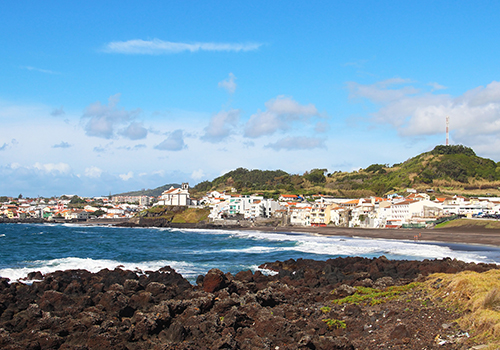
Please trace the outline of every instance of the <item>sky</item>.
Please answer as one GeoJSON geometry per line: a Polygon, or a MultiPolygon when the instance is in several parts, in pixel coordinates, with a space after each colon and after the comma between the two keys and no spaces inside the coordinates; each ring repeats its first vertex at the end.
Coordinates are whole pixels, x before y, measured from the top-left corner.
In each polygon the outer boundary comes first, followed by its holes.
{"type": "Polygon", "coordinates": [[[156,187],[171,183],[189,182],[191,186],[240,167],[265,170],[281,169],[291,174],[301,174],[314,168],[351,171],[374,164],[397,164],[445,142],[446,115],[450,118],[450,143],[472,147],[478,156],[500,161],[500,2],[496,1],[172,1],[3,1],[0,13],[0,195],[33,197],[71,194],[98,196],[156,187]]]}

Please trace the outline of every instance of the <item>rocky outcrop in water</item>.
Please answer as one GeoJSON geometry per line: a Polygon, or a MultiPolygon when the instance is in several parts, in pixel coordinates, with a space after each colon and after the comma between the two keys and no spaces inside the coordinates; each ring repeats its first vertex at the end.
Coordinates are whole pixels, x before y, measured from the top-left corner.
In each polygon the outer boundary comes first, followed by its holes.
{"type": "Polygon", "coordinates": [[[341,258],[324,261],[294,260],[262,264],[262,268],[275,271],[275,275],[269,276],[259,272],[243,271],[233,275],[214,269],[197,279],[197,285],[193,286],[185,279],[169,267],[154,271],[103,270],[94,274],[84,270],[60,271],[43,276],[39,273],[30,273],[29,280],[38,280],[31,284],[11,283],[6,279],[0,279],[0,349],[9,349],[218,349],[373,349],[377,348],[416,349],[459,349],[457,344],[438,345],[434,342],[437,332],[454,334],[458,332],[452,320],[457,316],[442,308],[422,307],[407,300],[404,304],[390,303],[368,307],[363,305],[334,306],[330,301],[338,296],[352,294],[355,286],[370,286],[383,289],[388,286],[405,284],[433,272],[456,272],[464,270],[485,271],[498,266],[481,264],[468,264],[451,259],[426,261],[391,261],[382,257],[376,259],[354,258],[341,258]],[[441,329],[441,324],[447,324],[446,330],[441,329]]]}

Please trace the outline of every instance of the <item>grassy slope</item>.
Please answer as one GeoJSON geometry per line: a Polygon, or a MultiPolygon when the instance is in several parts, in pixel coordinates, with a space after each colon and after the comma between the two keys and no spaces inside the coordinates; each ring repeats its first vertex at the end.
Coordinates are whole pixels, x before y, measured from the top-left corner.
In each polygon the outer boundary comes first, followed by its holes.
{"type": "Polygon", "coordinates": [[[448,221],[441,224],[436,225],[436,228],[447,228],[470,227],[475,227],[489,229],[496,229],[496,230],[500,229],[500,221],[491,220],[475,219],[458,219],[456,220],[448,221]]]}
{"type": "Polygon", "coordinates": [[[492,195],[500,195],[500,166],[492,160],[476,156],[472,149],[461,146],[438,146],[432,151],[421,154],[402,163],[390,166],[375,164],[356,172],[348,173],[334,173],[326,187],[337,189],[340,193],[344,192],[351,193],[355,190],[369,191],[377,195],[382,195],[392,191],[401,191],[409,187],[422,191],[432,188],[436,193],[451,194],[484,195],[488,193],[492,195]]]}
{"type": "Polygon", "coordinates": [[[483,273],[467,271],[456,274],[436,274],[429,276],[426,282],[427,288],[429,292],[438,303],[443,303],[455,308],[465,313],[458,321],[462,329],[467,329],[476,342],[483,342],[489,346],[485,349],[500,349],[500,270],[491,270],[483,273]]]}
{"type": "MultiPolygon", "coordinates": [[[[366,197],[375,195],[380,196],[395,192],[402,192],[411,187],[424,192],[428,189],[433,189],[436,195],[452,195],[456,194],[472,196],[500,196],[500,164],[488,159],[476,156],[473,150],[463,146],[437,146],[434,150],[415,156],[402,163],[393,165],[373,164],[366,168],[351,172],[341,172],[337,171],[326,175],[326,169],[313,169],[301,175],[289,174],[281,170],[250,170],[239,168],[229,172],[211,181],[205,181],[190,189],[191,196],[195,198],[203,196],[207,191],[214,190],[230,192],[234,187],[241,194],[261,193],[266,197],[278,198],[280,194],[289,193],[302,195],[325,194],[348,198],[366,197]]],[[[144,194],[157,196],[171,185],[166,185],[153,190],[130,192],[122,195],[135,195],[144,194]]]]}
{"type": "Polygon", "coordinates": [[[160,206],[156,206],[140,213],[139,216],[143,217],[144,220],[150,220],[163,219],[169,222],[176,223],[198,223],[207,220],[210,212],[208,209],[181,207],[160,206]]]}
{"type": "Polygon", "coordinates": [[[235,170],[213,180],[197,185],[194,189],[194,193],[200,195],[211,189],[230,191],[233,187],[237,189],[239,193],[252,193],[259,192],[268,197],[277,197],[283,193],[290,193],[308,195],[320,193],[343,197],[352,198],[376,195],[382,196],[392,192],[401,192],[411,187],[424,192],[431,187],[437,195],[451,195],[456,194],[477,196],[482,195],[500,196],[500,165],[489,159],[477,157],[472,149],[459,145],[457,146],[438,146],[433,150],[416,156],[402,163],[391,166],[379,164],[373,164],[365,169],[351,172],[335,172],[324,177],[321,169],[314,169],[302,175],[290,175],[280,170],[274,171],[249,170],[241,168],[235,170]]]}

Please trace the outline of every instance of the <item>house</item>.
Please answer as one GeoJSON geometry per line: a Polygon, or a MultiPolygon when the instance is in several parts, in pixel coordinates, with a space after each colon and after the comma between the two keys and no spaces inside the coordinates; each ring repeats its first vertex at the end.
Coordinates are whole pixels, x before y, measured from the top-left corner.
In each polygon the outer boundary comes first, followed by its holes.
{"type": "Polygon", "coordinates": [[[311,207],[309,206],[302,206],[298,207],[293,207],[289,208],[290,220],[290,225],[305,226],[310,226],[311,224],[311,220],[310,213],[311,207]]]}
{"type": "Polygon", "coordinates": [[[70,215],[70,218],[76,220],[87,220],[89,216],[87,211],[82,209],[76,209],[72,211],[70,215]]]}
{"type": "Polygon", "coordinates": [[[169,189],[163,192],[159,201],[155,205],[179,206],[186,206],[191,205],[190,195],[188,190],[190,185],[187,183],[183,183],[180,188],[174,188],[173,186],[169,189]]]}
{"type": "MultiPolygon", "coordinates": [[[[312,206],[310,211],[311,223],[312,226],[324,226],[330,224],[332,221],[332,209],[339,207],[335,204],[327,204],[320,202],[315,202],[312,206]]],[[[337,224],[340,222],[340,218],[337,214],[335,217],[335,221],[337,224]]]]}
{"type": "Polygon", "coordinates": [[[296,195],[294,195],[282,194],[278,199],[279,202],[295,202],[300,201],[300,197],[296,195]]]}

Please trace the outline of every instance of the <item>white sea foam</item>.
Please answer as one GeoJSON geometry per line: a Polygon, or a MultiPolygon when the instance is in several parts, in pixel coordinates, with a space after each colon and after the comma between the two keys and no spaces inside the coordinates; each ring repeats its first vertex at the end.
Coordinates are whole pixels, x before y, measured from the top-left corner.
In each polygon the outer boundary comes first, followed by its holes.
{"type": "Polygon", "coordinates": [[[187,278],[194,276],[202,272],[192,264],[186,262],[162,260],[138,262],[139,263],[122,262],[102,259],[96,260],[88,258],[84,259],[80,258],[71,257],[62,259],[31,261],[26,263],[26,266],[17,268],[10,268],[0,269],[0,277],[9,278],[12,282],[26,278],[29,272],[39,271],[43,274],[51,273],[59,270],[82,269],[95,273],[103,269],[114,269],[118,267],[123,269],[135,271],[142,273],[146,271],[155,271],[165,266],[169,266],[187,278]]]}
{"type": "MultiPolygon", "coordinates": [[[[467,262],[489,262],[486,256],[477,252],[470,252],[453,250],[446,246],[433,244],[426,244],[410,241],[399,241],[383,239],[374,239],[356,238],[332,236],[317,236],[306,234],[292,234],[256,231],[225,231],[226,234],[259,240],[263,240],[279,242],[295,242],[294,246],[290,246],[278,248],[259,247],[249,248],[244,248],[238,251],[244,253],[257,253],[260,248],[262,252],[279,250],[286,251],[297,251],[306,253],[336,256],[340,255],[345,256],[364,256],[371,255],[375,256],[386,255],[396,258],[398,257],[420,259],[440,259],[448,257],[458,259],[467,262]]],[[[232,250],[234,253],[238,250],[232,250]]]]}
{"type": "Polygon", "coordinates": [[[264,275],[273,276],[278,274],[278,272],[267,269],[260,268],[258,265],[252,265],[250,268],[250,270],[253,270],[254,272],[259,271],[264,275]]]}
{"type": "Polygon", "coordinates": [[[258,254],[274,252],[278,251],[289,250],[288,248],[278,247],[271,247],[257,246],[253,246],[255,247],[251,247],[239,249],[225,249],[218,251],[221,253],[239,253],[254,254],[258,254]]]}

